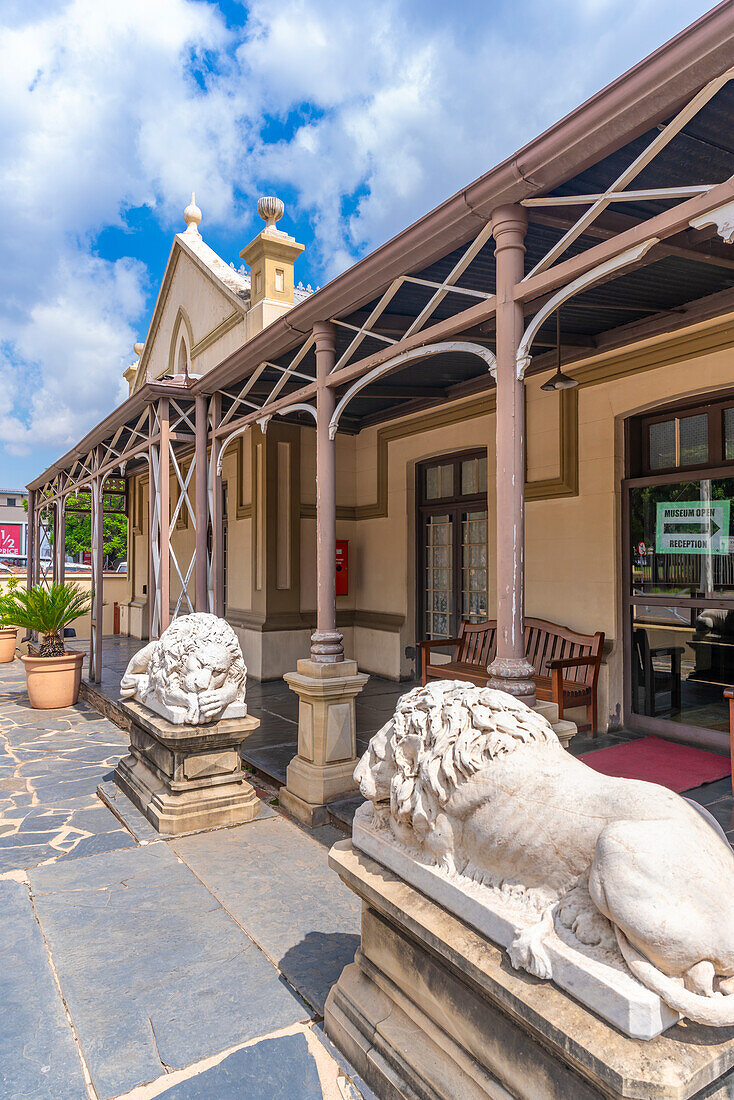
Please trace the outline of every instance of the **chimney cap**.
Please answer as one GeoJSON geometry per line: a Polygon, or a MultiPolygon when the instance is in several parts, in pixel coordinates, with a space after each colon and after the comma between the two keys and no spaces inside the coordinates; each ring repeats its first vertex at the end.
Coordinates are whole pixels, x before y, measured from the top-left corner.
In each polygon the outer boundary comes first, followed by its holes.
{"type": "Polygon", "coordinates": [[[276,196],[263,196],[258,199],[257,206],[258,215],[266,222],[266,227],[274,227],[277,221],[281,219],[284,213],[285,207],[283,201],[276,196]]]}

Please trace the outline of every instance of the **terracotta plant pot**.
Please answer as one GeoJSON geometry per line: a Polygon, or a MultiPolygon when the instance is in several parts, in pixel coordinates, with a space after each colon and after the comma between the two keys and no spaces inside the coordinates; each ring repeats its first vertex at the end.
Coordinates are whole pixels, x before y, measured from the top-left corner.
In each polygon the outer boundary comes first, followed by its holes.
{"type": "Polygon", "coordinates": [[[0,628],[0,664],[8,663],[13,661],[15,653],[17,636],[17,628],[11,627],[0,628]]]}
{"type": "Polygon", "coordinates": [[[76,703],[79,696],[82,666],[85,656],[83,652],[67,651],[64,655],[51,657],[25,656],[21,658],[25,666],[28,694],[31,707],[35,709],[52,709],[68,707],[76,703]]]}

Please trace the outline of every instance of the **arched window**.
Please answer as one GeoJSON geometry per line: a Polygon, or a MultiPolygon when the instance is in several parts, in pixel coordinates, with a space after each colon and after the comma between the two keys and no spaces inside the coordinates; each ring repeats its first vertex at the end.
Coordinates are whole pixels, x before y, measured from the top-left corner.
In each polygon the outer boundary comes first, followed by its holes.
{"type": "Polygon", "coordinates": [[[177,374],[188,374],[188,352],[185,341],[182,335],[179,342],[177,365],[177,374]]]}

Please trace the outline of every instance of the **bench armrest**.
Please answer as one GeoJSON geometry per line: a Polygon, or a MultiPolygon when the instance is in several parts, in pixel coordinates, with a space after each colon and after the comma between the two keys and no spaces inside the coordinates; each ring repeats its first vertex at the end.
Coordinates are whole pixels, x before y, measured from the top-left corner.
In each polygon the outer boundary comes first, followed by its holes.
{"type": "Polygon", "coordinates": [[[443,640],[423,641],[420,643],[420,647],[424,654],[428,655],[432,649],[450,646],[456,646],[460,643],[461,639],[457,637],[443,640]]]}
{"type": "Polygon", "coordinates": [[[580,657],[564,659],[553,659],[546,662],[546,667],[550,669],[560,669],[596,665],[600,660],[600,656],[589,655],[580,657]]]}
{"type": "Polygon", "coordinates": [[[651,648],[649,651],[651,657],[660,656],[668,656],[673,657],[677,654],[681,654],[685,651],[685,647],[681,646],[668,646],[666,647],[659,647],[651,648]]]}

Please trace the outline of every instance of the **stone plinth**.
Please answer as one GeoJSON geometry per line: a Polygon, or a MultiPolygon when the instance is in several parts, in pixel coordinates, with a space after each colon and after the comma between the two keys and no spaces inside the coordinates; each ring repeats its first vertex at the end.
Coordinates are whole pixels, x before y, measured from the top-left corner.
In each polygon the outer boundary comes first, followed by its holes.
{"type": "Polygon", "coordinates": [[[256,817],[261,803],[242,769],[240,749],[244,739],[259,726],[259,720],[249,717],[224,719],[207,725],[173,724],[138,703],[121,701],[120,706],[130,721],[130,753],[119,761],[114,773],[115,783],[162,835],[175,835],[196,830],[244,823],[256,817]]]}
{"type": "Polygon", "coordinates": [[[285,674],[284,679],[299,698],[298,753],[288,766],[286,786],[280,789],[279,800],[285,810],[310,826],[321,824],[327,819],[327,803],[355,792],[357,788],[353,775],[357,764],[356,743],[355,699],[369,678],[359,672],[356,662],[348,660],[324,665],[310,660],[300,660],[295,673],[285,674]]]}
{"type": "Polygon", "coordinates": [[[361,944],[353,964],[346,967],[325,1004],[326,1032],[378,1095],[388,1100],[408,1097],[435,1100],[494,1100],[498,1097],[528,1100],[590,1100],[632,1098],[723,1100],[734,1094],[734,1029],[708,1028],[686,1022],[647,1042],[622,1035],[553,984],[512,969],[504,953],[464,921],[444,909],[345,840],[332,847],[329,864],[363,901],[361,944]]]}

